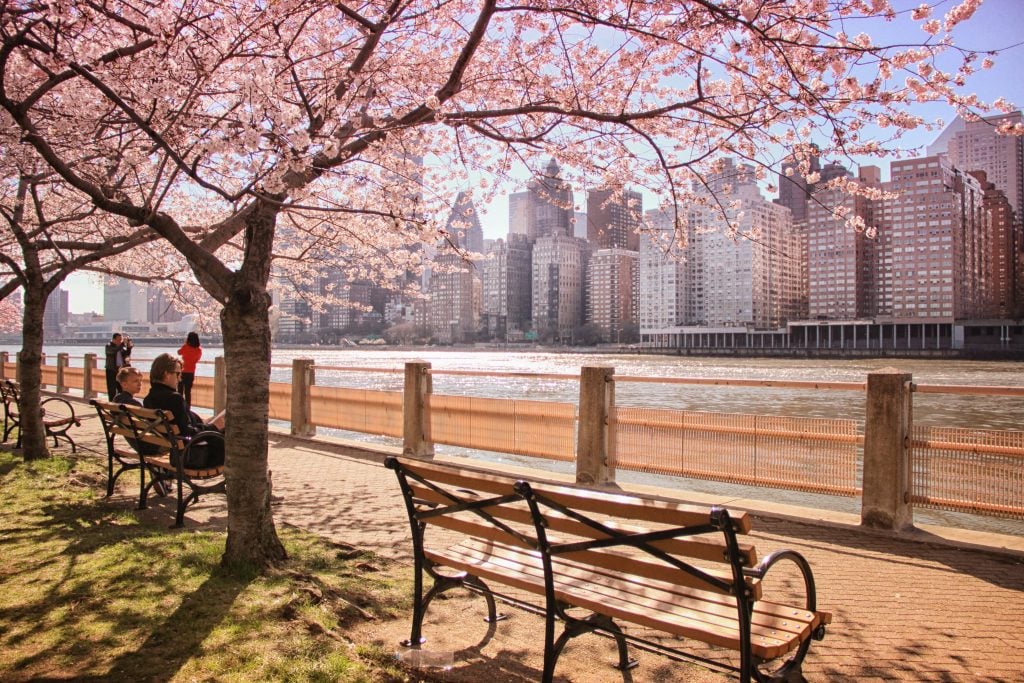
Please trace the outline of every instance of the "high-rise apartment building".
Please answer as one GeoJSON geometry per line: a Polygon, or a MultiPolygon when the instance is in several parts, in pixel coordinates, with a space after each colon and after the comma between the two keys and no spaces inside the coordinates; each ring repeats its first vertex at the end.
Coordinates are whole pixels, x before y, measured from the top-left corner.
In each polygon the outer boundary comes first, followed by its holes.
{"type": "Polygon", "coordinates": [[[560,233],[551,233],[538,238],[534,244],[532,260],[532,319],[533,327],[541,341],[571,342],[576,329],[583,323],[585,307],[585,288],[590,249],[586,241],[560,233]]]}
{"type": "Polygon", "coordinates": [[[1019,110],[1011,113],[982,118],[975,121],[965,121],[959,116],[929,148],[929,154],[945,154],[956,168],[968,172],[983,170],[989,183],[1005,194],[1014,213],[1009,231],[1009,242],[998,240],[998,244],[1008,244],[1010,255],[1005,262],[1009,271],[1006,276],[1013,285],[1012,297],[1006,310],[1011,318],[1024,314],[1024,139],[1020,136],[1001,135],[997,132],[1000,126],[1022,125],[1024,117],[1019,110]]]}
{"type": "Polygon", "coordinates": [[[587,321],[601,329],[602,342],[621,342],[624,330],[635,325],[637,321],[637,285],[639,258],[639,252],[620,248],[597,249],[589,261],[589,291],[587,299],[587,321]]]}
{"type": "Polygon", "coordinates": [[[532,276],[531,261],[533,244],[531,239],[524,234],[509,233],[507,240],[498,239],[492,245],[485,260],[478,262],[482,278],[482,325],[490,338],[502,340],[522,339],[524,334],[530,327],[532,300],[532,276]]]}
{"type": "Polygon", "coordinates": [[[624,249],[636,252],[639,248],[639,229],[643,211],[641,193],[632,190],[592,189],[587,192],[586,237],[594,249],[624,249]]]}
{"type": "Polygon", "coordinates": [[[762,329],[778,328],[788,321],[807,316],[802,306],[802,235],[794,229],[790,209],[768,201],[762,196],[756,184],[753,169],[745,165],[738,167],[728,159],[724,171],[708,183],[726,209],[694,206],[688,214],[689,242],[684,253],[693,271],[688,293],[684,318],[687,324],[713,326],[734,326],[747,325],[762,329]],[[732,233],[726,226],[726,215],[736,224],[732,233]]]}
{"type": "MultiPolygon", "coordinates": [[[[809,199],[814,189],[814,185],[808,182],[806,178],[800,171],[798,162],[792,159],[783,162],[781,171],[778,175],[778,190],[779,196],[774,202],[790,209],[793,223],[796,224],[805,221],[807,217],[809,199]]],[[[820,171],[819,158],[813,155],[809,160],[809,173],[816,173],[820,171]]]]}
{"type": "Polygon", "coordinates": [[[433,338],[441,344],[454,344],[474,341],[479,323],[481,290],[479,277],[475,265],[457,253],[449,251],[439,254],[434,260],[435,267],[432,271],[430,297],[428,311],[428,324],[433,338]]]}
{"type": "Polygon", "coordinates": [[[987,224],[989,251],[983,258],[984,262],[983,270],[991,275],[984,310],[978,312],[977,317],[1011,318],[1018,317],[1021,303],[1018,299],[1015,284],[1017,245],[1016,234],[1014,227],[1015,213],[1005,193],[987,181],[987,174],[983,171],[970,171],[971,175],[978,179],[983,195],[983,203],[987,224]]]}
{"type": "Polygon", "coordinates": [[[876,314],[898,321],[930,320],[941,321],[974,316],[985,299],[990,276],[983,268],[983,256],[988,249],[986,223],[981,185],[974,176],[960,171],[944,156],[931,156],[892,162],[891,180],[882,187],[898,194],[895,199],[885,200],[875,212],[875,221],[878,227],[876,314]]]}
{"type": "MultiPolygon", "coordinates": [[[[873,316],[875,311],[875,240],[863,231],[857,231],[848,224],[846,217],[860,216],[867,226],[873,225],[873,203],[864,197],[838,189],[823,188],[813,193],[813,200],[809,203],[806,225],[808,300],[808,314],[811,319],[849,320],[873,316]]],[[[858,179],[863,185],[876,187],[880,186],[880,169],[873,165],[860,168],[858,179]]],[[[837,177],[834,168],[831,176],[837,177]]]]}
{"type": "Polygon", "coordinates": [[[689,292],[692,288],[692,264],[688,262],[675,237],[675,227],[674,212],[664,209],[650,209],[645,214],[645,231],[640,240],[638,287],[638,319],[641,330],[658,334],[670,333],[672,328],[686,324],[686,312],[689,292]]]}

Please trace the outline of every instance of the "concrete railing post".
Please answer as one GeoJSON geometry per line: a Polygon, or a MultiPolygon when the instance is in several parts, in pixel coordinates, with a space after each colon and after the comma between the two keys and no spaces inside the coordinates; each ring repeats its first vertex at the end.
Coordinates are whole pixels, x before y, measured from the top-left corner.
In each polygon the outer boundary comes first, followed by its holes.
{"type": "Polygon", "coordinates": [[[311,387],[314,382],[314,360],[309,358],[294,358],[292,365],[291,410],[291,435],[309,437],[316,435],[316,427],[312,424],[311,403],[311,387]]]}
{"type": "Polygon", "coordinates": [[[910,445],[912,421],[911,375],[891,367],[867,374],[862,504],[862,525],[877,528],[901,530],[913,527],[913,512],[910,500],[911,475],[910,458],[910,445]]]}
{"type": "MultiPolygon", "coordinates": [[[[83,398],[88,399],[96,398],[99,394],[94,387],[94,377],[96,377],[95,371],[97,367],[97,354],[93,353],[86,353],[83,362],[83,398]]],[[[105,377],[104,379],[104,392],[105,390],[105,377]]]]}
{"type": "Polygon", "coordinates": [[[609,416],[614,404],[614,368],[610,367],[581,367],[578,427],[576,463],[576,483],[588,485],[602,485],[614,482],[614,469],[609,466],[609,451],[612,446],[610,441],[609,416]]]}
{"type": "Polygon", "coordinates": [[[3,351],[0,354],[0,379],[7,379],[6,367],[9,361],[9,352],[3,351]]]}
{"type": "Polygon", "coordinates": [[[216,356],[214,360],[214,380],[213,403],[213,409],[215,415],[225,409],[227,404],[226,363],[223,356],[216,356]]]}
{"type": "Polygon", "coordinates": [[[69,364],[69,353],[58,353],[57,357],[56,378],[56,392],[59,394],[66,394],[69,390],[65,381],[65,370],[69,364]]]}
{"type": "Polygon", "coordinates": [[[403,418],[403,456],[432,458],[434,454],[433,444],[430,438],[430,426],[428,408],[429,396],[432,392],[432,377],[429,372],[431,364],[422,360],[405,363],[403,418]]]}

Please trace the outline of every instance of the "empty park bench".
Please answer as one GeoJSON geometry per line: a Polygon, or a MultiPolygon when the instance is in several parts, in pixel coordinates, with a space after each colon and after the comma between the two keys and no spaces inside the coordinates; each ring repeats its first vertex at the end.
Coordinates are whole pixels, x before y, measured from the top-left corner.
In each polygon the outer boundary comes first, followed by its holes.
{"type": "Polygon", "coordinates": [[[112,494],[115,480],[122,472],[135,469],[140,471],[139,509],[146,509],[149,492],[155,489],[159,492],[176,490],[177,501],[175,527],[183,526],[185,512],[188,506],[208,494],[226,494],[223,465],[198,470],[184,466],[190,450],[224,438],[219,432],[207,431],[188,437],[180,434],[171,414],[165,411],[93,400],[104,428],[108,446],[108,495],[112,494]],[[123,437],[135,452],[133,462],[130,451],[119,447],[114,443],[117,436],[123,437]]]}
{"type": "Polygon", "coordinates": [[[717,664],[738,671],[741,681],[802,681],[801,666],[812,639],[821,639],[832,615],[818,610],[811,568],[802,556],[791,550],[776,551],[758,563],[754,545],[737,537],[750,532],[751,520],[746,513],[731,514],[722,507],[704,508],[615,493],[524,481],[428,461],[391,457],[385,463],[396,472],[406,504],[412,531],[415,569],[411,637],[403,645],[417,648],[422,642],[422,621],[434,597],[458,586],[484,595],[489,621],[499,620],[494,598],[543,614],[545,620],[543,681],[551,682],[561,650],[571,638],[594,631],[614,638],[622,670],[636,665],[628,656],[627,642],[680,659],[700,659],[672,645],[624,632],[619,625],[631,624],[679,639],[690,639],[738,652],[739,665],[725,661],[717,664]],[[803,578],[802,597],[762,596],[762,578],[781,559],[794,562],[803,578]],[[794,653],[774,671],[762,671],[762,665],[794,653]],[[569,615],[570,608],[583,608],[588,616],[569,615]],[[555,638],[555,620],[565,623],[561,634],[555,638]],[[499,584],[514,591],[500,593],[490,584],[499,584]]]}
{"type": "MultiPolygon", "coordinates": [[[[81,425],[81,421],[76,415],[71,402],[59,397],[50,397],[42,400],[40,406],[46,436],[53,439],[55,448],[58,444],[58,439],[64,439],[71,445],[72,453],[76,452],[76,444],[67,431],[72,427],[81,425]]],[[[21,394],[19,385],[11,380],[3,380],[0,384],[0,392],[4,405],[4,429],[3,440],[6,441],[16,427],[18,431],[16,447],[20,448],[22,444],[21,421],[21,394]]]]}

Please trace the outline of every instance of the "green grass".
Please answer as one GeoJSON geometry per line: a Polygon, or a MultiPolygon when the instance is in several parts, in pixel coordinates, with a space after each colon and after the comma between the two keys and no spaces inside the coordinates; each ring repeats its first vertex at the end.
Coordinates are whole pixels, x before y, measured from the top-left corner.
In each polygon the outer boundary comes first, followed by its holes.
{"type": "Polygon", "coordinates": [[[289,527],[278,530],[291,558],[284,566],[263,575],[223,570],[219,565],[225,533],[192,529],[173,532],[141,521],[132,510],[119,509],[103,500],[104,474],[96,458],[55,457],[29,463],[0,451],[0,681],[49,680],[386,681],[411,680],[384,652],[349,641],[345,629],[360,621],[408,613],[408,588],[393,580],[384,561],[289,527]]]}

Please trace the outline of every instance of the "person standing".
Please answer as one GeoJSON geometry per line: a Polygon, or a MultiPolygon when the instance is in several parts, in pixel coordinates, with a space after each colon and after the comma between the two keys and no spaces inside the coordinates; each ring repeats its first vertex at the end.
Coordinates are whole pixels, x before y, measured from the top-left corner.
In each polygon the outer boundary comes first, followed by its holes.
{"type": "Polygon", "coordinates": [[[117,373],[123,367],[130,365],[130,357],[133,347],[133,343],[130,337],[126,337],[118,332],[114,332],[111,340],[105,347],[105,365],[108,399],[112,401],[121,390],[117,380],[117,373]]]}
{"type": "Polygon", "coordinates": [[[182,360],[182,373],[178,387],[178,392],[182,394],[185,399],[187,408],[191,410],[191,397],[197,364],[203,355],[198,334],[194,331],[188,333],[185,344],[180,347],[178,353],[182,360]]]}

